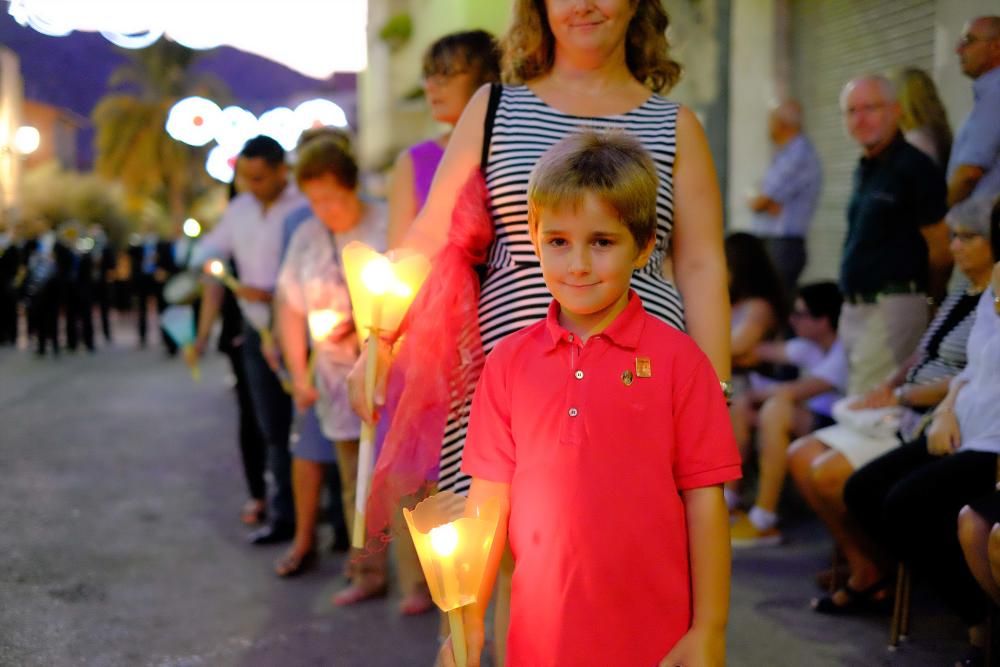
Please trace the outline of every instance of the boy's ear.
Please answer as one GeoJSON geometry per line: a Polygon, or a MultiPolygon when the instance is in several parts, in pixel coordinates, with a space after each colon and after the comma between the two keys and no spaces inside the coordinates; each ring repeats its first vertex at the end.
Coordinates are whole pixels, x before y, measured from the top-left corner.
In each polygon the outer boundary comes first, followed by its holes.
{"type": "Polygon", "coordinates": [[[641,248],[633,263],[634,269],[640,269],[644,267],[648,261],[656,245],[655,233],[646,244],[645,247],[641,248]]]}

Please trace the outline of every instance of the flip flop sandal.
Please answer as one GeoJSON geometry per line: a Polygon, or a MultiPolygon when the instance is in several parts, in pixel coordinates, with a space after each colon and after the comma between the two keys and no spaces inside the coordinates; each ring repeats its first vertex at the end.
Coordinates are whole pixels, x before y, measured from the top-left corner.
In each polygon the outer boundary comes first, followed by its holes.
{"type": "Polygon", "coordinates": [[[380,587],[373,588],[369,589],[353,583],[333,596],[332,603],[336,606],[340,607],[352,605],[366,600],[385,597],[388,590],[387,585],[383,583],[380,587]]]}
{"type": "Polygon", "coordinates": [[[313,549],[302,554],[298,554],[292,551],[288,552],[275,563],[275,574],[280,577],[285,578],[289,578],[297,576],[314,567],[317,561],[317,552],[313,549]]]}
{"type": "Polygon", "coordinates": [[[839,604],[835,601],[836,593],[813,599],[811,605],[813,610],[819,613],[834,615],[848,615],[872,613],[886,613],[892,610],[892,598],[888,590],[889,580],[884,578],[862,590],[857,590],[846,584],[837,591],[845,594],[846,602],[839,604]],[[876,597],[881,593],[885,593],[884,597],[876,597]]]}
{"type": "Polygon", "coordinates": [[[244,504],[241,510],[240,518],[242,523],[249,526],[254,526],[262,524],[266,517],[266,505],[263,501],[259,501],[251,499],[244,504]]]}

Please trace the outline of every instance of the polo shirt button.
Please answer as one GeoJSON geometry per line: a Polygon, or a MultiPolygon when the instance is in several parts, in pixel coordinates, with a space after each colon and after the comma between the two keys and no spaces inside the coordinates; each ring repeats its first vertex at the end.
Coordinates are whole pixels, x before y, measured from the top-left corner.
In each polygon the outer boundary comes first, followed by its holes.
{"type": "Polygon", "coordinates": [[[569,334],[568,336],[568,340],[569,342],[573,342],[574,340],[574,336],[573,334],[569,334]]]}
{"type": "Polygon", "coordinates": [[[576,379],[583,379],[585,373],[581,370],[577,370],[574,375],[575,375],[576,379]]]}
{"type": "Polygon", "coordinates": [[[568,412],[569,416],[572,417],[576,417],[578,414],[578,410],[575,408],[570,408],[568,412]]]}

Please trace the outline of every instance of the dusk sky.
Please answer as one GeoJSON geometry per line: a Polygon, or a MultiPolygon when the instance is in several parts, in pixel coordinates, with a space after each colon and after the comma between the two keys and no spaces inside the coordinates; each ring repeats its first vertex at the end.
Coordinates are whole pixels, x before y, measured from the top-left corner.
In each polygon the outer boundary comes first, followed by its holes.
{"type": "MultiPolygon", "coordinates": [[[[7,12],[6,4],[0,2],[0,43],[18,54],[25,87],[25,98],[65,108],[85,118],[89,118],[90,112],[107,90],[106,83],[113,70],[124,62],[123,50],[117,48],[97,33],[75,32],[65,37],[50,37],[17,24],[7,12]]],[[[247,108],[256,114],[277,106],[290,105],[307,97],[349,92],[355,90],[356,76],[352,73],[337,74],[325,81],[309,78],[272,61],[228,47],[222,47],[207,53],[195,69],[212,73],[227,85],[233,97],[232,102],[247,108]]],[[[91,158],[92,131],[81,132],[78,151],[82,162],[87,165],[91,158]]],[[[344,106],[350,120],[354,121],[355,109],[344,106]]]]}

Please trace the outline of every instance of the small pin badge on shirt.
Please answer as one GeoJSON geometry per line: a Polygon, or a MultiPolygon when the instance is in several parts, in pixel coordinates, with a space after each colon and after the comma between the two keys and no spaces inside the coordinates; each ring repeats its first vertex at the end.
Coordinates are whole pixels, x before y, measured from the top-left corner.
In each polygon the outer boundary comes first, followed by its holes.
{"type": "Polygon", "coordinates": [[[635,372],[637,377],[642,378],[649,378],[652,376],[651,365],[651,360],[647,357],[637,357],[635,361],[635,372]]]}
{"type": "Polygon", "coordinates": [[[632,372],[629,370],[624,370],[621,375],[621,380],[625,386],[630,386],[633,382],[634,378],[632,372]]]}

